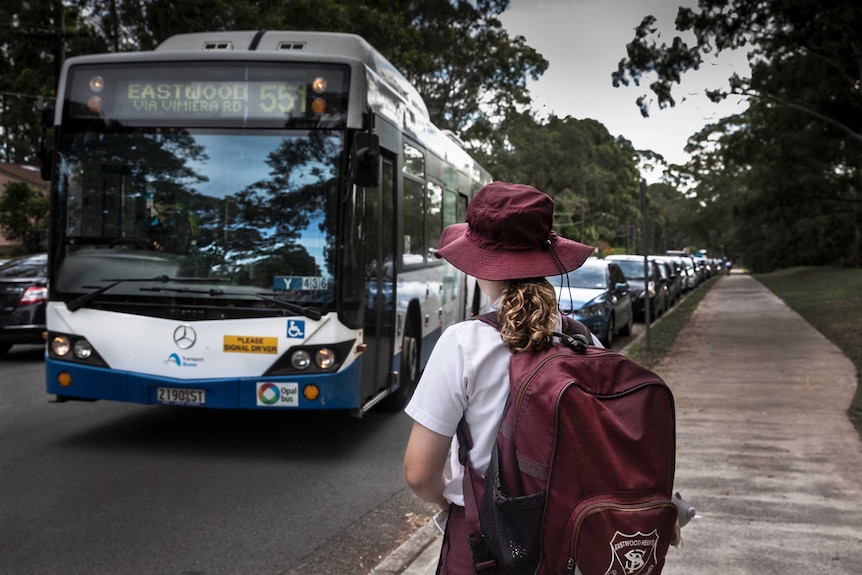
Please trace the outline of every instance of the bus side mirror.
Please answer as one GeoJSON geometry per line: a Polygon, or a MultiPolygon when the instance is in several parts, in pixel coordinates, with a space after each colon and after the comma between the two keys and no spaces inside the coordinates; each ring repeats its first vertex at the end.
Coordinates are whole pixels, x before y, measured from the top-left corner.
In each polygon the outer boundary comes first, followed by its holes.
{"type": "Polygon", "coordinates": [[[54,107],[48,107],[42,111],[40,147],[37,155],[40,160],[40,172],[41,178],[45,181],[49,181],[51,177],[52,166],[53,162],[54,142],[53,138],[54,134],[54,128],[53,124],[54,118],[54,107]]]}
{"type": "Polygon", "coordinates": [[[380,155],[379,146],[379,138],[377,135],[365,132],[356,132],[353,137],[353,142],[351,164],[351,177],[356,185],[362,187],[376,187],[379,183],[379,159],[380,155]]]}

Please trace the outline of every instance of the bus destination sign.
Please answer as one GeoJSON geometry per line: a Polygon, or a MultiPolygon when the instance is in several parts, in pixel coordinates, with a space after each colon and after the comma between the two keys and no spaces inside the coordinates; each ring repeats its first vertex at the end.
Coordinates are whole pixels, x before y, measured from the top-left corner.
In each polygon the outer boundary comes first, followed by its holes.
{"type": "Polygon", "coordinates": [[[85,65],[73,67],[71,71],[68,112],[73,119],[91,119],[118,120],[125,123],[179,122],[264,121],[281,125],[286,121],[296,119],[334,118],[346,113],[349,68],[342,65],[307,64],[293,63],[278,65],[260,63],[226,65],[222,63],[166,64],[157,67],[151,64],[119,66],[115,65],[85,65]]]}
{"type": "Polygon", "coordinates": [[[119,83],[114,94],[113,116],[119,118],[127,117],[144,118],[185,118],[197,116],[254,119],[304,117],[307,112],[307,85],[295,83],[255,82],[200,82],[178,83],[132,82],[119,83]]]}

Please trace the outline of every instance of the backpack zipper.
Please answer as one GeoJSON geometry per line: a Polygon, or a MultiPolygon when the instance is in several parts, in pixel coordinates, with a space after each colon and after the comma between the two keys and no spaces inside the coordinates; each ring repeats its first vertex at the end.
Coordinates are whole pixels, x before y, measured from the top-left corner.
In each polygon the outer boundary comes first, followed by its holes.
{"type": "Polygon", "coordinates": [[[527,388],[539,370],[554,359],[567,356],[567,354],[554,354],[544,359],[541,363],[534,367],[534,368],[524,380],[524,382],[519,386],[515,404],[515,415],[520,411],[520,405],[527,388]]]}
{"type": "MultiPolygon", "coordinates": [[[[515,413],[517,414],[520,409],[520,404],[528,386],[539,370],[543,368],[548,363],[556,359],[561,358],[569,357],[569,353],[559,353],[547,357],[539,364],[535,366],[519,387],[515,403],[515,413]]],[[[604,398],[624,395],[646,386],[663,383],[659,381],[649,381],[641,384],[622,393],[609,395],[596,395],[596,397],[604,398]]],[[[600,348],[594,348],[602,355],[606,355],[607,352],[618,353],[616,351],[600,348]]],[[[574,383],[573,379],[567,383],[566,387],[574,383]]]]}

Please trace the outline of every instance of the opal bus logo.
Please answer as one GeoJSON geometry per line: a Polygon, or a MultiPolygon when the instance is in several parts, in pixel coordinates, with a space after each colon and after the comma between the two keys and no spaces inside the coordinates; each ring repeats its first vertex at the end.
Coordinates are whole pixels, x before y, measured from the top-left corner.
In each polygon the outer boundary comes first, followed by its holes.
{"type": "Polygon", "coordinates": [[[270,383],[264,383],[259,385],[257,395],[259,402],[265,405],[275,405],[279,400],[281,395],[277,385],[270,383]]]}
{"type": "Polygon", "coordinates": [[[276,407],[299,407],[298,392],[298,383],[295,382],[278,384],[270,382],[259,382],[257,385],[257,393],[256,402],[257,406],[276,407]]]}

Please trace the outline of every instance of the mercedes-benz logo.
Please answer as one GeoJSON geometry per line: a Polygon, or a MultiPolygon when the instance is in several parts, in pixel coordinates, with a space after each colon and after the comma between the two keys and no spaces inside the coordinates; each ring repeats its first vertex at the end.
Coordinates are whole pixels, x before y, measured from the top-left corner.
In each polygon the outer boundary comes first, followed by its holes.
{"type": "Polygon", "coordinates": [[[189,349],[196,343],[196,333],[194,329],[187,325],[181,325],[176,328],[173,334],[173,339],[178,348],[183,349],[189,349]]]}

